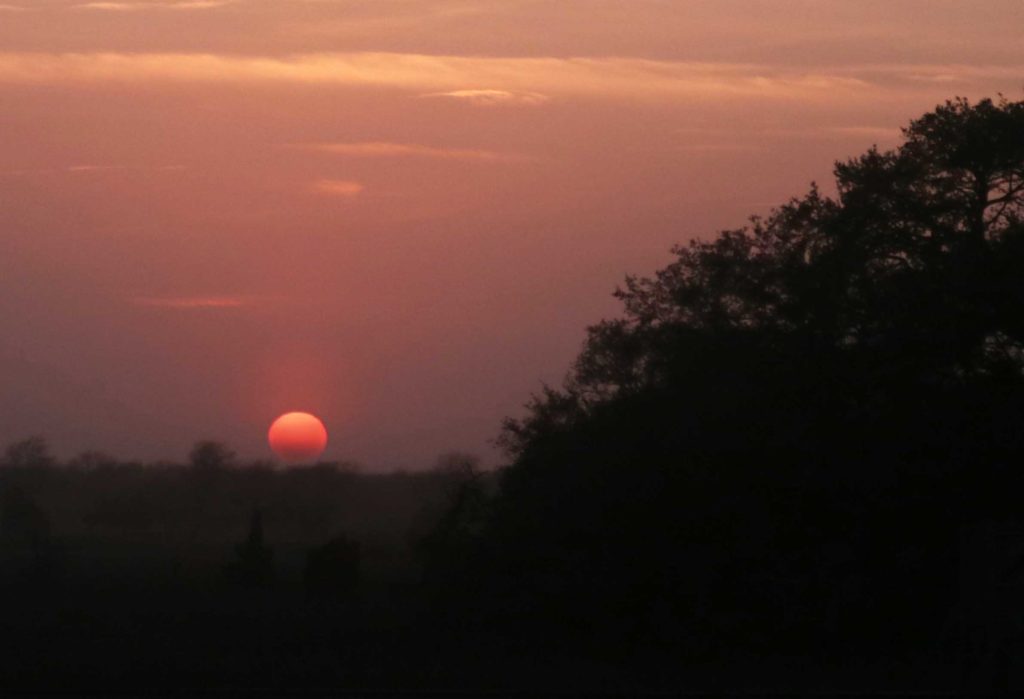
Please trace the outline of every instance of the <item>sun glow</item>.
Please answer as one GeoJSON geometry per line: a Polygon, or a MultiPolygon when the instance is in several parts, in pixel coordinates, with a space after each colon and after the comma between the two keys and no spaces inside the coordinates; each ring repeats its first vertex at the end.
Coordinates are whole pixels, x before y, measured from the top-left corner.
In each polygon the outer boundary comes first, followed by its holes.
{"type": "Polygon", "coordinates": [[[321,420],[314,415],[304,412],[289,412],[278,417],[271,425],[268,432],[268,444],[277,456],[287,463],[306,463],[314,461],[323,453],[327,443],[327,431],[321,420]]]}

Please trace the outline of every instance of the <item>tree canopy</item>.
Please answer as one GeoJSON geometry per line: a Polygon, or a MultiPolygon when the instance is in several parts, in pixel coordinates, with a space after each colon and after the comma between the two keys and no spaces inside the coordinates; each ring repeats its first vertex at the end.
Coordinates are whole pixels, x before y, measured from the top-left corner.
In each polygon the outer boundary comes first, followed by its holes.
{"type": "Polygon", "coordinates": [[[651,277],[630,277],[617,292],[625,313],[594,325],[563,386],[546,388],[528,404],[525,417],[507,420],[500,440],[512,459],[476,553],[498,608],[516,608],[517,624],[528,617],[604,621],[620,636],[627,617],[644,639],[701,629],[730,643],[760,643],[766,633],[804,641],[831,634],[848,642],[862,632],[878,643],[881,619],[891,614],[921,635],[936,634],[955,595],[958,529],[981,517],[1016,518],[1024,404],[1024,102],[954,99],[908,124],[901,146],[836,163],[834,196],[816,187],[743,227],[675,248],[675,261],[651,277]],[[621,604],[636,605],[629,614],[614,612],[621,604]]]}
{"type": "Polygon", "coordinates": [[[755,340],[767,350],[828,353],[854,363],[874,362],[879,370],[909,380],[961,380],[983,374],[1018,379],[1022,365],[1024,278],[1024,102],[956,99],[912,122],[904,131],[904,144],[892,152],[871,151],[835,166],[837,197],[823,196],[817,187],[742,228],[674,249],[677,260],[650,278],[630,277],[616,295],[623,303],[625,316],[590,327],[588,339],[562,390],[549,390],[530,404],[527,418],[507,421],[504,443],[514,455],[524,452],[539,434],[614,399],[685,381],[685,374],[705,368],[695,354],[711,346],[755,340]]]}

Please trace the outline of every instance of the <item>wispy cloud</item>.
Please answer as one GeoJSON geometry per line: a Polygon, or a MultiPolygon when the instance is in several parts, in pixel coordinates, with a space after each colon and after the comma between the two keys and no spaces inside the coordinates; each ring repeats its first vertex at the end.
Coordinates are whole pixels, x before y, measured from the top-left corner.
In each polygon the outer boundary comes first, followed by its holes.
{"type": "Polygon", "coordinates": [[[321,179],[312,183],[311,188],[315,193],[332,196],[341,197],[354,197],[361,193],[365,188],[361,183],[350,180],[326,179],[321,179]]]}
{"type": "Polygon", "coordinates": [[[73,6],[76,9],[123,12],[147,10],[192,10],[217,8],[232,4],[236,0],[182,0],[174,2],[134,2],[112,1],[100,1],[83,3],[73,6]]]}
{"type": "Polygon", "coordinates": [[[666,100],[741,97],[803,98],[833,101],[839,96],[861,99],[873,85],[864,79],[849,73],[822,73],[779,69],[755,65],[669,62],[629,58],[500,58],[388,53],[307,54],[284,57],[257,57],[220,54],[100,53],[0,53],[0,81],[30,83],[73,83],[119,81],[254,82],[387,87],[463,99],[497,99],[498,91],[514,95],[535,94],[666,100]],[[487,84],[495,86],[481,96],[480,91],[464,89],[466,84],[487,84]]]}
{"type": "Polygon", "coordinates": [[[115,2],[92,2],[90,3],[85,3],[74,6],[77,9],[99,10],[112,11],[130,11],[148,8],[148,3],[144,4],[137,3],[115,2]]]}
{"type": "Polygon", "coordinates": [[[531,160],[530,156],[479,149],[448,148],[406,143],[380,142],[337,142],[300,145],[296,147],[342,156],[376,158],[396,158],[403,157],[496,162],[513,162],[531,160]]]}
{"type": "Polygon", "coordinates": [[[22,176],[68,174],[81,174],[128,171],[137,172],[179,172],[188,169],[182,165],[165,165],[143,166],[87,164],[77,164],[56,168],[51,167],[45,168],[35,168],[4,170],[0,170],[0,176],[22,176]]]}
{"type": "Polygon", "coordinates": [[[65,170],[72,173],[81,172],[97,172],[123,170],[128,169],[127,166],[111,165],[78,164],[69,166],[65,170]]]}
{"type": "Polygon", "coordinates": [[[474,106],[487,107],[514,105],[536,106],[549,101],[549,96],[535,92],[512,92],[507,90],[491,89],[464,89],[444,92],[429,93],[421,96],[427,98],[445,98],[462,101],[474,106]]]}
{"type": "Polygon", "coordinates": [[[23,6],[8,4],[0,3],[0,12],[23,12],[28,10],[29,8],[23,6]]]}
{"type": "Polygon", "coordinates": [[[0,82],[63,84],[118,82],[157,82],[303,84],[323,86],[391,88],[439,98],[500,102],[499,94],[534,95],[656,101],[689,101],[757,98],[834,104],[878,98],[880,92],[905,94],[915,90],[931,94],[937,80],[951,80],[953,85],[1016,81],[1024,71],[1024,65],[874,65],[802,68],[755,64],[678,62],[619,57],[586,58],[449,56],[399,53],[338,53],[274,56],[186,53],[9,53],[0,53],[0,82]],[[466,89],[466,85],[490,85],[487,90],[466,89]]]}
{"type": "Polygon", "coordinates": [[[252,297],[236,296],[195,296],[175,297],[140,296],[130,299],[134,305],[146,307],[180,310],[229,309],[239,308],[250,305],[253,301],[252,297]]]}

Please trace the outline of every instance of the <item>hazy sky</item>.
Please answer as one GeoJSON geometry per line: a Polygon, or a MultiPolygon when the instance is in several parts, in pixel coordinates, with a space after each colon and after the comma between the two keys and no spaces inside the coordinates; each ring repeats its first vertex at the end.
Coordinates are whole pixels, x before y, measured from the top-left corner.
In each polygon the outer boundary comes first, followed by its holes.
{"type": "Polygon", "coordinates": [[[1024,3],[1019,0],[596,0],[167,0],[135,1],[0,0],[0,444],[31,434],[46,435],[60,457],[98,448],[126,458],[181,459],[198,437],[223,439],[245,457],[269,457],[264,431],[278,413],[301,408],[321,415],[331,434],[327,457],[356,459],[374,470],[425,467],[442,451],[465,450],[495,461],[488,441],[543,381],[558,382],[581,345],[585,326],[618,311],[611,293],[627,273],[649,273],[670,261],[670,245],[734,226],[805,190],[812,179],[828,184],[832,161],[897,142],[900,126],[950,96],[1021,98],[1024,87],[1024,3]]]}

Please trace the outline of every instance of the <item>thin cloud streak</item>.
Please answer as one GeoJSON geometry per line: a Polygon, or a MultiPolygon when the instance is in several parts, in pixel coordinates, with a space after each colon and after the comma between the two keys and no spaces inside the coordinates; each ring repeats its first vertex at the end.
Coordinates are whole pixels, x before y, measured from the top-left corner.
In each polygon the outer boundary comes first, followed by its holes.
{"type": "MultiPolygon", "coordinates": [[[[798,71],[747,64],[667,62],[630,58],[496,58],[387,53],[305,54],[282,58],[185,53],[0,53],[0,82],[66,84],[136,81],[145,82],[160,81],[230,83],[256,82],[393,88],[447,94],[479,95],[464,88],[468,84],[489,84],[509,93],[559,94],[591,97],[666,101],[757,97],[835,102],[836,98],[859,99],[884,86],[845,68],[829,72],[798,71]]],[[[870,73],[893,79],[901,75],[891,69],[870,67],[870,73]]],[[[987,69],[995,76],[1020,75],[1014,69],[1004,67],[987,69]]],[[[916,65],[911,69],[916,76],[926,69],[916,65]]],[[[948,65],[934,71],[949,73],[948,65]]]]}
{"type": "Polygon", "coordinates": [[[112,165],[103,165],[81,164],[69,166],[65,170],[68,172],[76,173],[77,172],[97,172],[123,170],[128,169],[128,166],[112,165]]]}
{"type": "Polygon", "coordinates": [[[446,98],[465,102],[473,106],[485,107],[508,106],[538,106],[551,100],[549,96],[535,92],[511,92],[506,90],[490,89],[464,89],[444,92],[429,93],[421,96],[425,98],[446,98]]]}
{"type": "Polygon", "coordinates": [[[313,192],[320,194],[341,197],[346,197],[350,198],[358,195],[366,189],[361,183],[350,180],[321,179],[312,183],[311,188],[313,192]]]}
{"type": "Polygon", "coordinates": [[[374,158],[398,158],[403,157],[494,162],[518,162],[534,159],[529,156],[518,154],[476,149],[444,148],[415,144],[384,142],[352,142],[350,143],[327,143],[300,145],[295,147],[342,156],[374,158]]]}
{"type": "Polygon", "coordinates": [[[72,9],[120,12],[130,12],[148,10],[186,10],[211,9],[233,4],[234,0],[182,0],[178,2],[133,2],[101,1],[84,3],[72,6],[72,9]]]}
{"type": "Polygon", "coordinates": [[[19,177],[24,176],[65,174],[81,174],[128,171],[139,172],[179,172],[187,170],[186,166],[180,165],[167,165],[145,166],[78,164],[77,164],[58,168],[35,168],[8,170],[0,171],[0,176],[19,177]]]}

